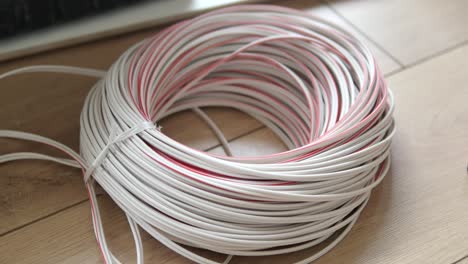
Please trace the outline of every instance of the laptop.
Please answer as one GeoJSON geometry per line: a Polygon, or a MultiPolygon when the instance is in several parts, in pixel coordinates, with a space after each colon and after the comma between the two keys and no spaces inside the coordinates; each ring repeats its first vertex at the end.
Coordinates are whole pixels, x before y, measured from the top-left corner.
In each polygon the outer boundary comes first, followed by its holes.
{"type": "Polygon", "coordinates": [[[0,28],[4,33],[0,38],[0,62],[48,50],[89,41],[159,25],[190,17],[206,11],[224,6],[255,1],[243,0],[150,0],[144,1],[140,0],[88,0],[88,5],[83,7],[84,0],[74,0],[78,6],[69,6],[74,2],[71,0],[0,0],[0,14],[3,18],[0,22],[0,28]],[[24,27],[28,22],[33,25],[17,31],[8,27],[12,23],[20,24],[24,27]],[[112,2],[127,2],[116,4],[112,7],[112,2]],[[107,7],[102,3],[110,3],[107,7]],[[42,8],[39,11],[33,8],[42,8]],[[48,1],[49,5],[43,4],[48,1]],[[47,24],[49,20],[53,22],[47,24]],[[38,2],[42,4],[33,4],[38,2]]]}

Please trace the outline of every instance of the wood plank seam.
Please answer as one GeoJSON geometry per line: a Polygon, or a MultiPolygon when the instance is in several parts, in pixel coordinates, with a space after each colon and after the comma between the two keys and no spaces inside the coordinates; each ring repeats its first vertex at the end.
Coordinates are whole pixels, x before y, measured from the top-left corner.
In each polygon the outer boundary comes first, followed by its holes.
{"type": "Polygon", "coordinates": [[[442,50],[436,52],[426,57],[409,64],[403,67],[404,68],[410,68],[421,64],[425,62],[429,61],[433,59],[444,55],[458,49],[463,47],[468,44],[468,40],[465,40],[465,41],[458,43],[452,46],[446,48],[442,50]]]}
{"type": "Polygon", "coordinates": [[[405,71],[413,68],[437,58],[462,48],[468,45],[468,40],[463,42],[462,42],[443,50],[430,55],[430,56],[424,58],[408,65],[402,67],[385,75],[386,78],[393,76],[405,71]]]}
{"type": "MultiPolygon", "coordinates": [[[[38,218],[6,231],[0,234],[0,238],[9,234],[13,233],[33,224],[58,214],[69,209],[71,209],[88,201],[90,199],[85,199],[83,200],[82,200],[62,208],[46,215],[42,216],[38,218]]],[[[97,194],[98,198],[99,197],[103,194],[97,194]]]]}
{"type": "Polygon", "coordinates": [[[462,262],[463,261],[468,259],[468,254],[463,257],[459,259],[452,263],[450,264],[457,264],[462,262]]]}

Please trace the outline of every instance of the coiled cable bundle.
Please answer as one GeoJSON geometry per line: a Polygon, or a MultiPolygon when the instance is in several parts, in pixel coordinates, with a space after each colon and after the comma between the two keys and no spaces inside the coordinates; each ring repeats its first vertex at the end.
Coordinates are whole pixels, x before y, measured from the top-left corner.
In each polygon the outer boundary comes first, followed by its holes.
{"type": "Polygon", "coordinates": [[[329,251],[348,233],[369,199],[371,190],[381,182],[388,170],[391,138],[394,132],[392,96],[372,55],[360,41],[335,26],[299,11],[275,6],[251,5],[229,7],[178,23],[131,47],[105,72],[74,67],[44,66],[29,67],[2,74],[0,78],[30,71],[55,71],[100,77],[86,99],[81,116],[80,154],[57,142],[24,132],[1,130],[0,136],[43,142],[59,149],[71,156],[70,160],[33,153],[14,153],[1,156],[0,162],[29,158],[51,160],[82,169],[90,197],[96,237],[106,263],[119,263],[106,244],[94,188],[96,181],[126,214],[135,240],[138,262],[143,264],[143,252],[139,229],[143,229],[166,246],[195,262],[217,263],[192,252],[182,245],[197,247],[230,255],[257,256],[290,253],[317,245],[339,232],[323,249],[298,263],[309,263],[329,251]],[[219,156],[196,150],[172,140],[155,124],[163,118],[180,111],[193,110],[206,119],[226,145],[225,140],[217,127],[199,108],[224,105],[245,112],[266,125],[285,143],[289,150],[281,153],[252,157],[219,156]]]}

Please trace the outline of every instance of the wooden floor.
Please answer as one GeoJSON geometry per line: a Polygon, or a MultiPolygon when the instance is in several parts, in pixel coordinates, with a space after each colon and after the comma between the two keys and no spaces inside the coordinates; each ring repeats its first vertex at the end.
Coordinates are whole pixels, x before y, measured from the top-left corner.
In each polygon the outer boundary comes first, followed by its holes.
{"type": "MultiPolygon", "coordinates": [[[[284,2],[280,4],[305,10],[341,25],[366,41],[373,51],[396,98],[395,117],[398,131],[394,139],[391,171],[379,187],[374,190],[371,200],[350,234],[332,251],[315,263],[468,263],[468,0],[367,0],[323,2],[305,0],[284,2]]],[[[22,161],[0,165],[0,263],[102,263],[92,229],[89,207],[80,171],[45,162],[35,161],[22,161]]],[[[79,114],[85,97],[95,79],[51,74],[29,74],[0,81],[0,128],[28,131],[53,138],[78,150],[79,114]]],[[[54,51],[0,64],[0,72],[26,65],[37,64],[64,64],[105,69],[130,45],[158,30],[153,29],[87,44],[54,51]]],[[[285,147],[272,133],[256,121],[236,111],[221,109],[208,109],[208,113],[220,127],[230,141],[236,155],[250,155],[282,151],[285,147]]],[[[210,152],[222,152],[219,143],[207,126],[192,113],[187,112],[175,115],[162,123],[163,132],[184,143],[210,152]]],[[[135,254],[128,226],[121,212],[104,193],[98,196],[102,204],[105,226],[113,250],[124,263],[135,263],[135,254]]],[[[148,236],[144,236],[145,256],[148,263],[190,263],[148,236]]],[[[309,249],[289,255],[259,258],[235,257],[231,263],[290,263],[307,255],[317,249],[309,249]]],[[[41,145],[9,140],[0,140],[0,154],[17,151],[37,151],[53,154],[58,154],[41,145]]],[[[221,261],[222,255],[198,251],[221,261]]]]}

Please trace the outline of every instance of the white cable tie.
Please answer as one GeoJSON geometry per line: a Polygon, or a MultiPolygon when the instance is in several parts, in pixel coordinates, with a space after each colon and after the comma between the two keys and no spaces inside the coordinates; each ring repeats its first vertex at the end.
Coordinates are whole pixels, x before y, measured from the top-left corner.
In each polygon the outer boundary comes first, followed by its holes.
{"type": "Polygon", "coordinates": [[[106,145],[96,157],[90,166],[88,167],[84,176],[84,182],[87,183],[91,177],[92,173],[99,167],[100,167],[105,158],[113,145],[138,134],[146,130],[156,128],[160,131],[160,126],[157,127],[151,122],[146,121],[134,127],[124,131],[116,136],[115,133],[115,129],[112,129],[109,139],[108,143],[106,145]]]}

